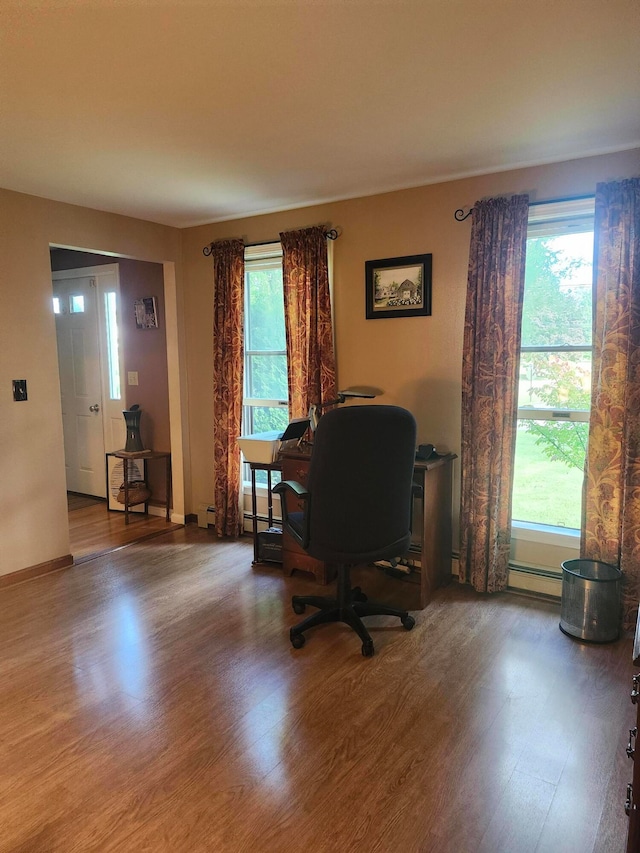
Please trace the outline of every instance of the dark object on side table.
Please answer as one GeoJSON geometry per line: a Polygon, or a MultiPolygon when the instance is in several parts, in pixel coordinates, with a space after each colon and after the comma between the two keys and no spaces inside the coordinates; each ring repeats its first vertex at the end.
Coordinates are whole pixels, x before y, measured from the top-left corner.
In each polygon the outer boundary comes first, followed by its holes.
{"type": "Polygon", "coordinates": [[[122,413],[125,419],[126,429],[126,442],[124,450],[127,452],[140,452],[144,450],[140,434],[140,422],[142,411],[138,404],[131,406],[130,410],[124,410],[122,413]]]}
{"type": "Polygon", "coordinates": [[[370,615],[388,615],[398,617],[407,631],[414,627],[415,621],[407,612],[369,601],[359,587],[350,588],[350,567],[398,557],[408,553],[411,537],[412,486],[417,424],[409,411],[395,406],[373,406],[363,405],[329,411],[319,421],[310,462],[307,488],[294,481],[283,481],[272,490],[281,496],[284,528],[308,554],[318,559],[338,564],[337,597],[293,596],[292,605],[295,613],[303,613],[307,604],[319,609],[290,630],[292,646],[299,648],[305,644],[305,630],[322,623],[340,621],[350,626],[362,639],[362,654],[370,657],[374,652],[374,644],[361,618],[370,615]],[[283,496],[292,493],[304,508],[291,513],[283,496]]]}
{"type": "Polygon", "coordinates": [[[282,530],[279,528],[271,527],[266,530],[259,532],[257,536],[258,542],[258,557],[259,561],[277,562],[282,563],[282,530]]]}

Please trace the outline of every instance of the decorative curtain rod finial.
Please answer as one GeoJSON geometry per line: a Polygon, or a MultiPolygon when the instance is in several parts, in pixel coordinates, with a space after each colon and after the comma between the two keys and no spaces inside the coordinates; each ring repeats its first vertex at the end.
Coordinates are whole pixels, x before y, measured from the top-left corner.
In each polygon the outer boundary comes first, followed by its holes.
{"type": "Polygon", "coordinates": [[[457,209],[454,214],[455,221],[461,222],[468,218],[473,212],[473,207],[471,207],[467,213],[464,213],[464,209],[457,209]]]}

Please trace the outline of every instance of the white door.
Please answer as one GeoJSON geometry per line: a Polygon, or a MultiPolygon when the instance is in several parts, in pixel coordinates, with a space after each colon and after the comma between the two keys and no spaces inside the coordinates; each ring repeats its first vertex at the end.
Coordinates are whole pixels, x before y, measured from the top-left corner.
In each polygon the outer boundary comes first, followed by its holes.
{"type": "Polygon", "coordinates": [[[119,351],[116,307],[119,294],[117,265],[53,273],[54,304],[56,308],[56,322],[67,482],[67,490],[106,498],[106,477],[105,452],[123,447],[126,434],[122,412],[127,405],[122,398],[120,376],[121,356],[119,351]]]}

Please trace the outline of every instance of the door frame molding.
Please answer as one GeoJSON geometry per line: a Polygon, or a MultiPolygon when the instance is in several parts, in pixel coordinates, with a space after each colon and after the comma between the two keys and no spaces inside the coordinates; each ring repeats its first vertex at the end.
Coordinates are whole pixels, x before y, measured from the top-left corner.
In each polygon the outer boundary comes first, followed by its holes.
{"type": "Polygon", "coordinates": [[[90,248],[49,240],[48,250],[59,248],[79,252],[86,252],[112,258],[115,265],[120,259],[139,260],[163,265],[168,381],[169,419],[172,480],[172,503],[171,522],[178,524],[185,524],[187,487],[190,486],[190,478],[186,463],[188,459],[189,439],[187,419],[187,383],[185,363],[185,339],[183,323],[183,295],[176,285],[176,261],[164,261],[152,256],[143,256],[121,252],[108,251],[98,248],[90,248]]]}

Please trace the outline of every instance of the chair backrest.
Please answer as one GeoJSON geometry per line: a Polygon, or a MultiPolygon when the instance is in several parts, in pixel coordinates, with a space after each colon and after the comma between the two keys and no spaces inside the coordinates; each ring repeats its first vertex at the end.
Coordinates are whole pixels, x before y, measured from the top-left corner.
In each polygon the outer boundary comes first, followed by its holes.
{"type": "Polygon", "coordinates": [[[380,405],[360,405],[334,409],[323,415],[316,429],[307,485],[310,495],[309,508],[309,543],[307,551],[313,556],[326,561],[355,564],[401,556],[408,550],[410,539],[412,481],[416,442],[416,424],[412,413],[400,407],[380,405]]]}

